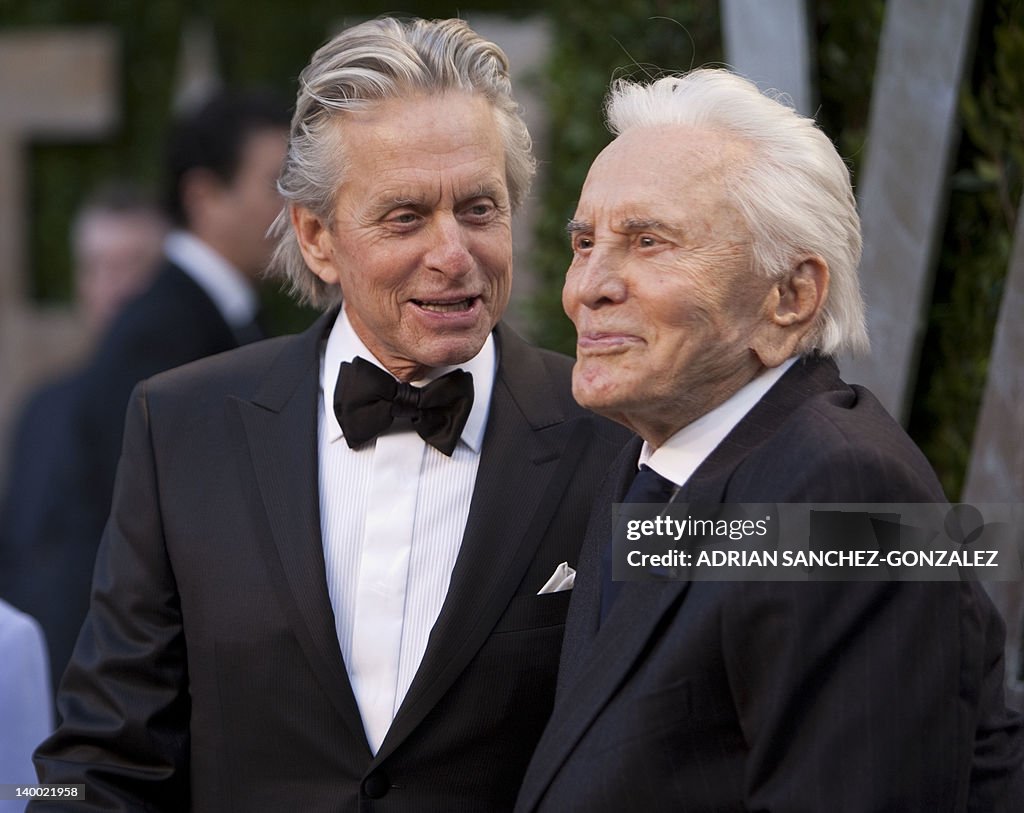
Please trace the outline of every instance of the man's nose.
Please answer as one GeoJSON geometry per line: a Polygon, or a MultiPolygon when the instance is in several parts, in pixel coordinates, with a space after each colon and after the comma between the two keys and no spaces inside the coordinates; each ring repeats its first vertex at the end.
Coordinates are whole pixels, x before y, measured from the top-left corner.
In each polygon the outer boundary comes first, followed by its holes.
{"type": "Polygon", "coordinates": [[[618,304],[625,300],[627,293],[627,286],[620,254],[613,248],[595,245],[583,262],[575,269],[570,269],[565,288],[567,294],[572,287],[571,296],[581,304],[592,309],[611,304],[618,304]]]}
{"type": "Polygon", "coordinates": [[[424,259],[429,269],[438,271],[450,277],[460,277],[470,272],[474,265],[474,260],[467,244],[467,236],[464,228],[453,215],[445,214],[438,216],[432,228],[432,244],[424,259]]]}

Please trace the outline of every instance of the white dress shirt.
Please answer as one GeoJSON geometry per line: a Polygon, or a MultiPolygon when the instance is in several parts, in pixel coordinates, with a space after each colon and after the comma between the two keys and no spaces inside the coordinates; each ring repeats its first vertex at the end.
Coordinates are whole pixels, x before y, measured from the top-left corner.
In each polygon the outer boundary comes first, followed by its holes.
{"type": "Polygon", "coordinates": [[[259,305],[258,295],[243,274],[212,248],[189,232],[177,230],[171,232],[164,241],[164,253],[172,262],[183,270],[210,298],[228,325],[233,328],[245,327],[255,318],[259,305]]]}
{"type": "MultiPolygon", "coordinates": [[[[457,367],[473,374],[474,402],[462,435],[450,458],[424,442],[414,431],[385,434],[354,451],[347,446],[333,409],[334,393],[341,363],[359,356],[384,368],[354,332],[343,308],[328,337],[322,358],[319,422],[319,486],[322,534],[328,586],[339,643],[372,752],[376,754],[422,660],[429,635],[445,599],[469,513],[496,368],[494,337],[489,337],[477,357],[457,367]]],[[[410,383],[422,385],[456,367],[433,369],[428,379],[410,383]]]]}
{"type": "Polygon", "coordinates": [[[718,406],[678,431],[656,449],[645,441],[642,447],[637,466],[645,464],[662,476],[682,486],[711,453],[796,361],[798,357],[792,357],[776,367],[764,371],[718,406]]]}

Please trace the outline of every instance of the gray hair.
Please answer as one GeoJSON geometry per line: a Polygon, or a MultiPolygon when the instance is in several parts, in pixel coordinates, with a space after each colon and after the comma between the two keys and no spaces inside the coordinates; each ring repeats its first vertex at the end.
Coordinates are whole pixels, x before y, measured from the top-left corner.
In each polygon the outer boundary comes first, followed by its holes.
{"type": "Polygon", "coordinates": [[[804,355],[815,350],[831,356],[842,351],[866,352],[869,345],[858,275],[862,243],[859,220],[848,169],[830,140],[813,122],[786,105],[761,93],[754,84],[724,69],[698,69],[682,75],[667,76],[647,84],[623,80],[613,83],[605,102],[608,127],[617,136],[633,128],[681,124],[733,134],[754,149],[753,159],[728,174],[727,189],[752,233],[755,267],[771,278],[781,278],[798,259],[811,253],[822,257],[830,268],[829,293],[813,329],[799,348],[804,355]]]}
{"type": "Polygon", "coordinates": [[[337,35],[315,52],[309,65],[302,71],[287,155],[278,186],[287,203],[269,231],[278,240],[269,271],[283,278],[302,301],[324,309],[340,299],[341,291],[325,283],[307,268],[290,222],[290,206],[304,206],[326,223],[333,217],[336,192],[343,181],[346,165],[343,144],[338,144],[331,125],[336,116],[366,109],[377,102],[410,96],[442,94],[449,91],[480,93],[492,106],[504,145],[506,178],[513,212],[527,196],[535,168],[530,135],[512,93],[506,54],[496,45],[480,37],[463,20],[404,20],[381,18],[354,26],[337,35]]]}

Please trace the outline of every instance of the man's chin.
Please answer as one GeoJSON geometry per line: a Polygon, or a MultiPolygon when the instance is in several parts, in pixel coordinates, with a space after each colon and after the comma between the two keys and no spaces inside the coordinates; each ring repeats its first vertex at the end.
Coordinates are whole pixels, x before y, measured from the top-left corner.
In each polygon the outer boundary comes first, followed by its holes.
{"type": "Polygon", "coordinates": [[[607,410],[615,410],[621,408],[629,390],[614,376],[615,370],[610,371],[602,364],[596,363],[592,360],[577,360],[572,377],[572,393],[575,400],[582,406],[600,414],[607,410]]]}
{"type": "Polygon", "coordinates": [[[418,349],[417,360],[423,367],[433,369],[464,364],[477,356],[485,343],[488,333],[480,337],[467,338],[457,341],[443,341],[434,346],[430,342],[426,343],[418,349]]]}
{"type": "Polygon", "coordinates": [[[593,392],[586,389],[577,389],[574,385],[573,390],[573,397],[580,406],[597,414],[628,426],[625,416],[621,399],[611,396],[607,393],[593,392]]]}

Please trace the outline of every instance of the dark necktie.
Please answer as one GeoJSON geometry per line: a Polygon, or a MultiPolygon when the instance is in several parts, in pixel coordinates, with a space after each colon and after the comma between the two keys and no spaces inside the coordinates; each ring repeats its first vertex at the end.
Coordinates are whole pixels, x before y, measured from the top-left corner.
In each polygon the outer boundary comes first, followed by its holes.
{"type": "MultiPolygon", "coordinates": [[[[666,504],[677,490],[677,485],[644,464],[638,472],[622,501],[625,504],[666,504]]],[[[602,579],[600,621],[603,623],[622,586],[622,582],[613,581],[613,543],[611,539],[602,550],[602,579]]]]}
{"type": "Polygon", "coordinates": [[[342,362],[334,397],[334,409],[349,448],[356,448],[390,429],[396,422],[399,427],[405,424],[418,433],[423,440],[451,457],[471,410],[474,391],[471,374],[462,370],[452,371],[421,388],[399,381],[379,367],[357,356],[351,363],[342,362]]]}

